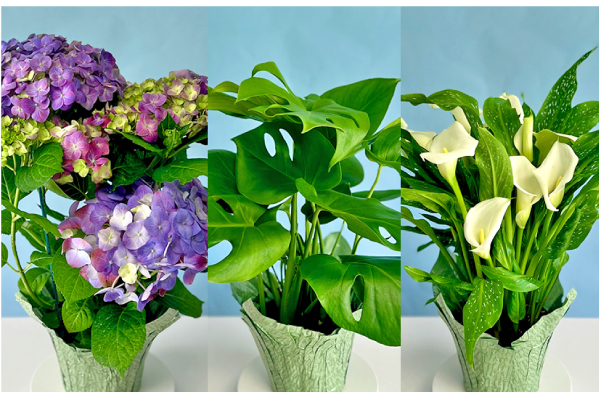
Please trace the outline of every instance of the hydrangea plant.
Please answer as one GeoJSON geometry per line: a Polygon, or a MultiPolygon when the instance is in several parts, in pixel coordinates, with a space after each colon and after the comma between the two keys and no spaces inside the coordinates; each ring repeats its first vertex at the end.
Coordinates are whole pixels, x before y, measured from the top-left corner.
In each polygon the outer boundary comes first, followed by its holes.
{"type": "Polygon", "coordinates": [[[192,85],[180,98],[174,95],[162,104],[173,114],[163,113],[155,106],[142,104],[140,114],[152,110],[157,140],[152,144],[137,135],[107,128],[115,119],[114,110],[123,107],[125,83],[110,52],[52,35],[31,35],[24,43],[13,39],[2,44],[2,233],[10,236],[14,265],[8,262],[8,248],[2,243],[2,262],[20,275],[19,290],[40,314],[43,322],[67,343],[80,348],[91,348],[97,361],[123,374],[145,342],[145,324],[159,317],[170,307],[192,317],[200,317],[202,302],[189,292],[183,282],[189,284],[206,266],[206,191],[196,177],[207,174],[207,160],[188,158],[187,151],[192,143],[207,139],[206,107],[193,108],[184,102],[192,102],[198,107],[207,80],[186,70],[162,81],[170,86],[180,83],[192,85]],[[47,190],[75,202],[66,216],[50,207],[46,201],[47,190]],[[18,208],[21,200],[33,192],[38,192],[41,214],[30,213],[18,208]],[[96,329],[104,334],[94,339],[92,335],[96,315],[108,319],[125,312],[127,319],[96,329]],[[19,257],[17,235],[24,236],[35,249],[25,265],[19,257]],[[117,351],[119,359],[107,358],[108,351],[117,351]],[[126,333],[126,337],[117,337],[116,333],[126,333]],[[86,201],[79,209],[78,201],[86,201]],[[184,281],[176,279],[180,272],[184,281]]]}

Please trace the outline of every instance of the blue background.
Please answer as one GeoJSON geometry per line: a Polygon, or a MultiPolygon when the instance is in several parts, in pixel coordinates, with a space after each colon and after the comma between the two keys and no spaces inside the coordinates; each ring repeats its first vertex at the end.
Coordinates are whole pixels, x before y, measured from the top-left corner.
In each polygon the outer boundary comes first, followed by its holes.
{"type": "MultiPolygon", "coordinates": [[[[537,112],[549,91],[558,78],[585,53],[599,44],[599,8],[409,8],[402,9],[402,93],[421,93],[428,94],[445,89],[457,89],[476,98],[481,106],[487,97],[498,96],[504,92],[517,95],[524,93],[526,102],[537,112]]],[[[571,258],[561,273],[561,281],[566,292],[573,287],[578,291],[578,297],[568,313],[568,317],[599,317],[597,302],[599,295],[599,266],[597,260],[599,245],[599,225],[596,225],[580,249],[569,252],[571,258]]],[[[451,113],[432,109],[426,105],[415,107],[405,102],[401,113],[411,129],[418,131],[434,131],[438,133],[449,126],[453,120],[451,113]]],[[[415,282],[403,271],[402,284],[402,315],[437,315],[434,305],[423,306],[432,296],[431,286],[415,282]]],[[[599,99],[599,51],[595,51],[578,69],[578,89],[573,104],[599,99]]],[[[420,253],[416,253],[417,246],[429,241],[424,236],[402,232],[403,264],[431,270],[439,251],[433,245],[420,253]]]]}
{"type": "MultiPolygon", "coordinates": [[[[400,78],[400,12],[399,8],[209,8],[209,79],[212,86],[226,80],[238,83],[251,76],[251,71],[256,64],[268,61],[275,61],[291,88],[298,96],[305,96],[311,93],[320,94],[331,88],[370,78],[400,78]]],[[[210,149],[227,149],[235,152],[235,145],[230,139],[257,126],[259,122],[238,119],[213,112],[210,116],[210,149]]],[[[232,298],[229,284],[209,284],[209,302],[205,307],[209,314],[229,315],[238,314],[239,304],[232,298]]],[[[399,189],[399,173],[389,168],[384,168],[377,189],[399,189]]],[[[365,179],[357,190],[368,190],[372,184],[378,167],[362,155],[358,156],[365,168],[365,179]]],[[[358,249],[358,254],[369,255],[394,255],[391,250],[363,239],[358,249]]],[[[230,247],[226,242],[210,249],[209,256],[210,265],[218,262],[228,254],[230,247]]],[[[399,85],[395,98],[381,127],[400,116],[399,85]]],[[[339,229],[341,222],[338,220],[323,226],[323,236],[339,229]]],[[[385,203],[399,211],[400,199],[385,203]]],[[[344,235],[351,246],[354,236],[345,229],[344,235]]]]}
{"type": "MultiPolygon", "coordinates": [[[[23,41],[32,33],[44,33],[64,36],[70,42],[75,40],[109,51],[115,58],[122,74],[129,82],[140,82],[148,78],[161,78],[174,70],[189,69],[199,74],[207,75],[207,8],[143,8],[121,7],[117,8],[99,7],[74,8],[70,7],[2,7],[2,41],[14,38],[23,41]]],[[[2,270],[2,282],[1,295],[3,316],[25,316],[26,314],[14,298],[17,288],[18,275],[6,265],[2,270]]],[[[198,275],[189,290],[206,302],[207,296],[207,284],[206,275],[198,275]]],[[[64,213],[68,211],[69,201],[49,193],[48,204],[53,208],[64,213]]],[[[23,237],[18,237],[18,248],[21,261],[26,264],[33,249],[23,237]]],[[[38,203],[35,193],[21,201],[20,208],[31,212],[38,211],[38,203]]],[[[206,147],[195,144],[189,152],[190,157],[206,157],[206,147]]],[[[2,240],[10,251],[10,236],[2,235],[2,240]]],[[[9,261],[15,267],[11,251],[9,261]]]]}

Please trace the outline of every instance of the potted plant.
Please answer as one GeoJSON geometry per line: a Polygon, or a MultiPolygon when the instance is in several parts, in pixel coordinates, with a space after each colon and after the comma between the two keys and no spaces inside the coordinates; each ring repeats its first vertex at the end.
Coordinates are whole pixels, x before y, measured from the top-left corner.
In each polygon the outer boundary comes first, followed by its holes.
{"type": "Polygon", "coordinates": [[[369,159],[378,165],[378,174],[385,165],[399,171],[399,119],[378,132],[399,79],[372,79],[333,89],[320,96],[312,95],[302,98],[294,95],[274,62],[256,65],[251,77],[241,83],[223,82],[209,92],[209,108],[235,117],[256,119],[263,124],[234,138],[238,151],[209,150],[209,168],[211,184],[208,200],[211,216],[209,222],[209,247],[228,241],[233,248],[225,258],[209,267],[208,281],[231,284],[233,295],[242,307],[242,315],[256,342],[275,391],[339,391],[343,389],[355,331],[388,346],[400,346],[400,257],[372,257],[356,255],[360,241],[364,238],[384,245],[394,251],[400,251],[400,214],[380,202],[398,197],[399,191],[376,191],[377,178],[368,192],[352,192],[352,188],[363,180],[363,169],[355,154],[364,150],[369,159]],[[340,229],[323,238],[322,225],[338,222],[340,229]],[[341,231],[346,225],[355,235],[352,248],[341,231]],[[257,75],[269,72],[282,86],[257,75]],[[274,141],[275,152],[270,154],[266,144],[268,136],[274,141]],[[290,228],[284,228],[277,214],[281,210],[290,228]],[[305,220],[305,232],[300,234],[299,219],[305,220]]]}
{"type": "Polygon", "coordinates": [[[415,281],[433,283],[433,301],[454,337],[467,391],[537,391],[547,347],[554,330],[576,296],[573,289],[564,297],[559,275],[568,258],[567,251],[579,248],[599,216],[599,137],[596,132],[589,132],[599,121],[597,101],[586,102],[572,107],[572,100],[577,87],[576,74],[577,68],[593,51],[579,59],[556,83],[536,115],[528,105],[512,95],[488,98],[484,103],[481,115],[475,99],[459,91],[445,90],[426,96],[422,94],[403,95],[401,99],[414,105],[427,104],[452,113],[456,121],[440,134],[402,129],[403,168],[401,174],[402,218],[413,224],[403,229],[429,236],[431,240],[424,248],[433,243],[439,247],[440,254],[430,273],[408,266],[404,267],[415,281]],[[407,206],[421,211],[423,219],[415,217],[407,206]]]}
{"type": "Polygon", "coordinates": [[[48,329],[56,351],[66,391],[138,391],[141,384],[144,361],[154,338],[183,314],[199,318],[202,302],[185,288],[207,264],[207,193],[196,176],[206,173],[207,160],[187,158],[186,151],[192,143],[206,138],[206,79],[188,71],[175,72],[161,80],[127,85],[110,53],[54,35],[31,35],[26,41],[2,41],[2,233],[10,236],[14,267],[8,260],[8,248],[2,243],[2,263],[20,274],[18,299],[28,314],[48,329]],[[51,208],[45,200],[48,190],[75,201],[66,215],[51,208]],[[20,210],[19,202],[31,192],[37,192],[40,208],[39,214],[20,210]],[[19,255],[18,235],[25,237],[35,249],[25,265],[19,255]],[[176,276],[184,271],[182,283],[176,276]]]}

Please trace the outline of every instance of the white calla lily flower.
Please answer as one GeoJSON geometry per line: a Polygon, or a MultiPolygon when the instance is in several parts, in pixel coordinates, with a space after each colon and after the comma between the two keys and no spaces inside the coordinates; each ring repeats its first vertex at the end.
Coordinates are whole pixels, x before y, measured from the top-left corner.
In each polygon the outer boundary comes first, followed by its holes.
{"type": "Polygon", "coordinates": [[[475,248],[471,251],[484,259],[489,259],[491,246],[493,240],[499,230],[506,211],[510,204],[510,200],[505,198],[496,197],[481,202],[470,209],[465,219],[464,226],[464,235],[469,244],[475,248]]]}
{"type": "Polygon", "coordinates": [[[434,132],[418,132],[410,130],[408,130],[414,139],[420,146],[430,152],[433,139],[437,134],[434,132]]]}
{"type": "Polygon", "coordinates": [[[400,125],[401,129],[407,130],[408,126],[408,125],[403,118],[400,118],[400,125]]]}
{"type": "Polygon", "coordinates": [[[539,150],[539,163],[542,163],[553,146],[558,141],[565,144],[575,142],[578,138],[574,136],[565,134],[559,134],[547,129],[545,129],[534,135],[536,138],[536,146],[539,150]]]}
{"type": "Polygon", "coordinates": [[[504,92],[500,97],[502,99],[509,100],[510,104],[513,109],[515,109],[519,116],[519,119],[521,124],[523,123],[524,115],[523,109],[521,105],[520,101],[518,97],[514,95],[510,95],[504,92]]]}
{"type": "Polygon", "coordinates": [[[534,117],[530,116],[523,119],[523,123],[519,129],[516,133],[514,137],[514,144],[519,153],[524,156],[530,161],[532,161],[534,156],[533,151],[533,133],[534,117]]]}
{"type": "Polygon", "coordinates": [[[457,107],[451,111],[456,121],[462,124],[462,125],[469,134],[471,133],[471,126],[462,108],[461,107],[457,107]]]}
{"type": "Polygon", "coordinates": [[[563,198],[566,184],[572,180],[575,169],[578,163],[578,158],[570,146],[559,141],[554,143],[542,164],[532,172],[537,179],[547,208],[551,211],[558,211],[557,207],[561,202],[563,198]]]}
{"type": "Polygon", "coordinates": [[[462,124],[456,121],[448,128],[433,138],[430,148],[430,152],[423,153],[420,155],[422,159],[438,165],[439,170],[442,176],[450,183],[455,180],[455,171],[458,159],[467,156],[474,156],[478,141],[472,137],[467,132],[462,124]]]}
{"type": "Polygon", "coordinates": [[[538,202],[543,196],[541,188],[537,179],[533,173],[537,168],[524,156],[511,156],[510,160],[512,168],[513,178],[514,184],[517,189],[516,214],[516,223],[523,230],[530,216],[532,206],[538,202]]]}

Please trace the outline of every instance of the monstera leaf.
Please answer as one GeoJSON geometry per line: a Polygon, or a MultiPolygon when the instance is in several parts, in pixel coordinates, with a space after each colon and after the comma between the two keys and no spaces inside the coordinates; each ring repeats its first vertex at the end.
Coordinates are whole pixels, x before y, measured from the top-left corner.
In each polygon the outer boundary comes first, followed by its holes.
{"type": "Polygon", "coordinates": [[[366,147],[365,150],[366,155],[370,160],[379,164],[379,165],[391,167],[399,172],[401,171],[401,164],[400,160],[401,154],[401,144],[400,140],[401,136],[401,126],[393,123],[380,132],[372,144],[370,149],[366,147]]]}
{"type": "Polygon", "coordinates": [[[302,262],[301,269],[302,276],[315,291],[321,304],[333,321],[339,326],[351,331],[359,333],[388,346],[400,346],[401,342],[401,261],[400,257],[384,257],[340,256],[342,263],[334,257],[327,255],[313,255],[302,262]],[[351,289],[360,276],[363,281],[363,295],[359,295],[363,301],[361,318],[358,320],[353,317],[351,307],[351,289]]]}
{"type": "Polygon", "coordinates": [[[296,192],[295,179],[302,178],[319,190],[330,189],[336,186],[341,180],[341,170],[339,164],[329,170],[327,162],[333,157],[334,149],[328,140],[316,130],[301,135],[298,125],[286,122],[264,124],[248,132],[234,138],[238,150],[235,167],[237,187],[239,192],[251,200],[261,205],[276,204],[296,192]],[[271,156],[265,144],[266,136],[270,136],[274,140],[276,153],[271,156]],[[291,154],[281,130],[285,130],[291,137],[293,141],[291,154]]]}
{"type": "Polygon", "coordinates": [[[378,199],[360,199],[330,190],[319,191],[301,178],[296,181],[296,185],[301,194],[308,200],[319,206],[323,209],[346,221],[350,230],[355,233],[370,240],[384,245],[395,251],[401,251],[400,239],[401,235],[401,218],[400,213],[382,204],[378,199]],[[390,235],[389,239],[381,232],[381,228],[385,229],[390,235]]]}
{"type": "Polygon", "coordinates": [[[305,99],[301,99],[292,92],[274,62],[260,64],[254,68],[251,78],[244,80],[239,86],[236,104],[242,102],[249,102],[263,104],[247,110],[266,120],[278,120],[282,119],[302,123],[302,134],[318,127],[325,127],[335,129],[336,135],[336,140],[335,152],[329,163],[329,168],[354,153],[355,149],[366,136],[370,129],[369,117],[367,113],[340,105],[331,99],[311,95],[305,99]],[[260,72],[267,72],[275,76],[286,88],[282,88],[269,80],[254,76],[260,72]]]}

